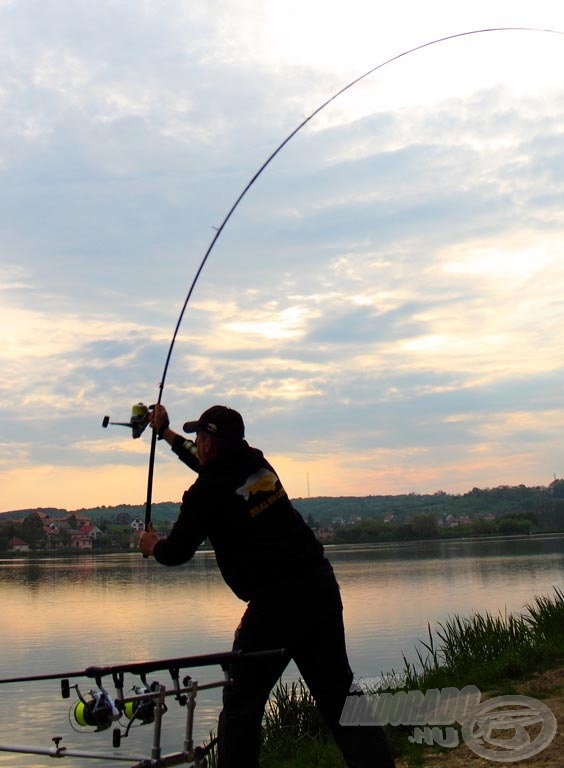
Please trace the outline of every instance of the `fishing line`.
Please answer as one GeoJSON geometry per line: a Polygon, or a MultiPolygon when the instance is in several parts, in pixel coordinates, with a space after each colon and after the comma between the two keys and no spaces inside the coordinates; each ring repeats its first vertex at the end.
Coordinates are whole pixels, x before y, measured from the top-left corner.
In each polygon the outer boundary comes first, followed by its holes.
{"type": "MultiPolygon", "coordinates": [[[[485,33],[506,32],[527,32],[564,35],[562,31],[546,28],[508,26],[486,28],[456,33],[429,41],[406,50],[382,62],[356,78],[332,95],[312,112],[280,143],[259,168],[242,190],[217,229],[200,263],[190,286],[178,318],[167,354],[159,388],[157,404],[161,403],[165,383],[176,339],[188,305],[205,265],[225,227],[243,199],[257,180],[274,159],[299,131],[303,128],[324,109],[339,97],[360,82],[385,66],[420,50],[451,40],[485,33]]],[[[151,512],[153,477],[157,435],[155,430],[152,431],[148,473],[145,530],[147,530],[151,521],[151,512]]]]}

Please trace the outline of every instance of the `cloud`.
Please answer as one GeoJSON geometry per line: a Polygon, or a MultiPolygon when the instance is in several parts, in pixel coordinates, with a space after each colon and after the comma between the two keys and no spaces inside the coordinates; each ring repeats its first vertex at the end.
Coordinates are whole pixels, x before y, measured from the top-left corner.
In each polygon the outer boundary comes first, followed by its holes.
{"type": "MultiPolygon", "coordinates": [[[[302,491],[305,461],[321,493],[405,490],[461,489],[478,484],[551,478],[560,458],[552,424],[561,414],[556,383],[561,375],[563,138],[562,39],[555,35],[515,34],[474,36],[429,48],[379,71],[341,96],[297,134],[256,181],[221,234],[191,298],[168,369],[164,398],[176,423],[224,400],[244,411],[250,435],[287,468],[289,486],[302,491]]],[[[166,2],[104,3],[71,10],[62,2],[40,2],[0,3],[0,103],[4,117],[0,129],[0,289],[4,344],[0,347],[3,438],[3,467],[22,469],[15,486],[25,508],[25,473],[50,487],[50,503],[56,504],[57,488],[100,467],[109,498],[130,499],[129,479],[145,471],[147,443],[100,429],[103,414],[126,420],[133,402],[156,400],[173,329],[192,279],[219,226],[243,189],[277,145],[316,107],[359,74],[414,44],[462,29],[502,24],[502,10],[481,2],[463,10],[436,2],[424,14],[408,0],[385,12],[361,2],[323,4],[324,34],[319,35],[317,0],[306,7],[250,0],[215,4],[166,2]],[[113,465],[122,482],[106,477],[113,465]]],[[[521,2],[511,4],[513,23],[564,26],[561,9],[546,1],[534,9],[521,2]]],[[[181,486],[186,480],[173,461],[163,473],[181,486]]]]}

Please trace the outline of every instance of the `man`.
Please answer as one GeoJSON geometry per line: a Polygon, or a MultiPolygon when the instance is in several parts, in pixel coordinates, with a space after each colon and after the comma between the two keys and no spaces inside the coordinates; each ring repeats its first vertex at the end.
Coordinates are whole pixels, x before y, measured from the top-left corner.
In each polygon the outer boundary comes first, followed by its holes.
{"type": "MultiPolygon", "coordinates": [[[[382,729],[375,726],[349,727],[338,724],[353,678],[347,656],[339,588],[331,566],[313,532],[292,505],[276,473],[260,451],[249,446],[244,437],[244,422],[238,411],[219,405],[207,409],[197,421],[184,423],[184,432],[196,434],[195,444],[171,430],[166,410],[159,404],[152,411],[152,426],[183,462],[199,473],[196,482],[184,493],[178,518],[167,538],[162,540],[150,529],[140,539],[140,551],[169,567],[187,562],[206,538],[210,538],[223,579],[239,598],[248,604],[236,633],[232,650],[251,651],[284,648],[295,662],[350,768],[393,768],[394,764],[382,729]]],[[[218,736],[219,768],[258,768],[262,718],[270,692],[290,659],[279,657],[249,665],[233,665],[232,684],[225,687],[218,736]]]]}

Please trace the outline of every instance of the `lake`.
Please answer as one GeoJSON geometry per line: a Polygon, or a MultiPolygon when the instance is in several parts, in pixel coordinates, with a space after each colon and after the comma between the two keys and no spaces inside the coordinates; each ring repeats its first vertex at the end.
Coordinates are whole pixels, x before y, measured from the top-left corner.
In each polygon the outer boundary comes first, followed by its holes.
{"type": "MultiPolygon", "coordinates": [[[[199,553],[189,564],[169,569],[133,553],[116,555],[51,557],[33,556],[0,560],[0,678],[84,670],[89,666],[228,651],[244,606],[223,584],[212,553],[199,553]]],[[[403,656],[414,662],[419,639],[426,640],[428,621],[433,629],[450,616],[476,613],[523,612],[537,595],[550,595],[564,584],[564,535],[325,547],[341,585],[350,660],[355,676],[372,678],[403,669],[403,656]]],[[[51,747],[51,736],[62,735],[68,748],[111,752],[111,731],[97,734],[88,729],[72,729],[69,714],[72,703],[61,698],[58,681],[0,686],[0,743],[51,747]]],[[[214,689],[198,696],[196,735],[203,739],[215,727],[221,695],[214,689]]],[[[184,710],[172,702],[164,719],[163,742],[164,752],[181,749],[184,710]]],[[[33,768],[53,762],[49,757],[0,752],[0,766],[33,768]]],[[[152,727],[134,729],[123,749],[137,754],[151,744],[152,727]]],[[[193,673],[201,683],[222,678],[220,670],[208,668],[193,673]]],[[[63,761],[66,768],[109,763],[68,757],[63,761]]],[[[290,664],[284,679],[297,680],[297,670],[290,664]]],[[[78,681],[84,694],[90,689],[87,678],[78,681]]]]}

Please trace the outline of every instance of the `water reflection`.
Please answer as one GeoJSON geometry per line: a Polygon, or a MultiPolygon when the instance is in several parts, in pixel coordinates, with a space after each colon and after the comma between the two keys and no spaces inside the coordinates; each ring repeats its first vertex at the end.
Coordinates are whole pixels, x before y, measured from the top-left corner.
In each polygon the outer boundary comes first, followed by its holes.
{"type": "MultiPolygon", "coordinates": [[[[57,558],[34,557],[0,560],[0,598],[2,607],[0,641],[0,677],[86,669],[89,665],[174,657],[228,650],[244,606],[223,583],[212,553],[200,553],[191,562],[178,568],[166,568],[135,553],[122,555],[61,557],[57,558]]],[[[413,661],[416,641],[426,636],[428,621],[433,627],[453,614],[468,615],[476,611],[519,611],[538,594],[552,594],[554,586],[561,587],[564,568],[563,536],[486,540],[449,541],[326,548],[341,584],[351,662],[356,675],[371,677],[403,668],[403,653],[413,661]]],[[[2,687],[0,721],[14,729],[9,741],[49,745],[52,727],[58,730],[68,722],[68,703],[60,701],[56,682],[2,687]]],[[[198,703],[199,726],[203,735],[214,727],[220,695],[211,693],[198,703]]],[[[38,765],[35,757],[0,755],[0,762],[20,768],[38,765]]],[[[92,746],[100,748],[100,738],[81,734],[78,749],[93,738],[92,746]]],[[[173,715],[165,726],[173,736],[181,726],[173,715]]],[[[297,676],[296,669],[289,667],[288,676],[297,676]]],[[[75,768],[69,758],[65,768],[75,768]]]]}
{"type": "Polygon", "coordinates": [[[413,661],[418,640],[426,639],[428,621],[434,630],[439,623],[456,614],[520,612],[540,594],[553,594],[554,587],[561,586],[564,568],[563,539],[559,536],[416,543],[329,551],[342,586],[351,658],[355,672],[360,675],[378,676],[381,672],[403,668],[403,653],[413,661]]]}

